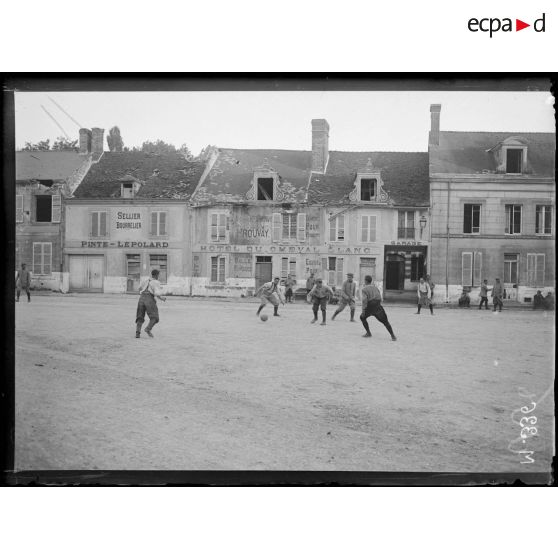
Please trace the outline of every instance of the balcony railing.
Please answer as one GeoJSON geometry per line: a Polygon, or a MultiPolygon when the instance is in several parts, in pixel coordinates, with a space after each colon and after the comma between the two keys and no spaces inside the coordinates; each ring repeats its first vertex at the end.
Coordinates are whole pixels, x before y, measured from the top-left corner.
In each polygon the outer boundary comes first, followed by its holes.
{"type": "Polygon", "coordinates": [[[398,228],[398,238],[401,239],[415,239],[415,228],[398,228]]]}

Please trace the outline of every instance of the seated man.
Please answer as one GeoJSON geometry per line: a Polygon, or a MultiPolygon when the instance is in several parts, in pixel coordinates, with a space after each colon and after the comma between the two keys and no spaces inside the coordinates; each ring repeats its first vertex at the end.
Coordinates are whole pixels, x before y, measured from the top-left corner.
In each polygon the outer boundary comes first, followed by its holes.
{"type": "Polygon", "coordinates": [[[464,307],[469,308],[470,306],[470,298],[467,292],[465,291],[464,290],[458,302],[459,307],[464,307]]]}
{"type": "Polygon", "coordinates": [[[546,296],[545,298],[544,296],[544,308],[548,310],[554,310],[554,298],[552,293],[548,292],[546,296]]]}
{"type": "Polygon", "coordinates": [[[539,289],[535,295],[534,294],[533,304],[533,308],[534,310],[539,309],[544,309],[545,307],[545,303],[544,298],[540,290],[539,289]]]}

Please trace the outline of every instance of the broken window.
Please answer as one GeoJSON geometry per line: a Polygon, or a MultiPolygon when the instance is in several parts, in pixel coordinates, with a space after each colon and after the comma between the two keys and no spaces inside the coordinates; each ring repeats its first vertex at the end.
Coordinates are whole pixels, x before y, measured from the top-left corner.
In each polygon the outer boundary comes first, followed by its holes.
{"type": "Polygon", "coordinates": [[[36,196],[36,222],[52,222],[52,195],[44,195],[42,196],[36,196]]]}
{"type": "Polygon", "coordinates": [[[273,200],[273,190],[274,182],[273,178],[257,178],[257,200],[273,200]]]}

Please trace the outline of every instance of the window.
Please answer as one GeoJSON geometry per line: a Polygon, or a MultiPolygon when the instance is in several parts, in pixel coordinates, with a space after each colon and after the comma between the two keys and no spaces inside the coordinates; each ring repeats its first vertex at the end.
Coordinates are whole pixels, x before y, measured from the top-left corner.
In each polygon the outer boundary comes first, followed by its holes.
{"type": "Polygon", "coordinates": [[[257,200],[273,200],[274,198],[273,194],[274,188],[274,178],[257,178],[257,200]]]}
{"type": "Polygon", "coordinates": [[[226,242],[227,238],[228,221],[228,217],[226,213],[210,213],[210,228],[211,242],[226,242]]]}
{"type": "Polygon", "coordinates": [[[159,276],[159,281],[164,284],[168,283],[167,282],[167,255],[159,254],[150,254],[149,258],[150,272],[154,269],[158,269],[160,273],[159,276]]]}
{"type": "Polygon", "coordinates": [[[282,216],[282,237],[284,240],[289,239],[293,240],[297,238],[297,223],[296,214],[288,213],[284,213],[282,216]]]}
{"type": "Polygon", "coordinates": [[[509,284],[513,285],[518,283],[518,264],[519,256],[516,254],[504,254],[504,284],[509,284]]]}
{"type": "Polygon", "coordinates": [[[522,205],[506,205],[505,208],[506,213],[505,230],[505,234],[521,234],[521,217],[522,205]]]}
{"type": "Polygon", "coordinates": [[[463,233],[468,234],[480,234],[480,223],[481,205],[477,204],[464,204],[464,216],[463,233]]]}
{"type": "Polygon", "coordinates": [[[376,216],[362,216],[361,221],[361,242],[376,242],[376,216]]]}
{"type": "Polygon", "coordinates": [[[480,286],[481,282],[482,268],[482,252],[462,252],[462,286],[467,287],[480,286]]]}
{"type": "Polygon", "coordinates": [[[330,231],[329,240],[333,242],[338,241],[345,241],[345,234],[344,215],[339,215],[332,218],[330,216],[330,231]]]}
{"type": "Polygon", "coordinates": [[[151,214],[151,225],[150,232],[151,236],[167,236],[167,211],[152,211],[151,214]]]}
{"type": "Polygon", "coordinates": [[[412,254],[411,259],[411,275],[410,280],[416,282],[420,280],[420,278],[424,276],[424,254],[412,254]]]}
{"type": "Polygon", "coordinates": [[[90,233],[91,237],[107,237],[107,212],[102,211],[100,212],[91,212],[91,228],[90,233]]]}
{"type": "Polygon", "coordinates": [[[296,259],[285,257],[281,259],[281,279],[285,280],[290,273],[292,279],[296,279],[296,259]]]}
{"type": "Polygon", "coordinates": [[[552,220],[551,205],[536,205],[536,234],[547,235],[551,235],[552,224],[552,220]]]}
{"type": "Polygon", "coordinates": [[[20,223],[23,222],[23,195],[16,195],[16,222],[20,223]]]}
{"type": "Polygon", "coordinates": [[[134,196],[134,184],[132,183],[123,183],[121,187],[121,197],[124,198],[133,198],[134,196]]]}
{"type": "Polygon", "coordinates": [[[335,257],[328,257],[323,259],[323,264],[325,275],[324,279],[327,280],[328,285],[335,286],[342,286],[344,280],[343,269],[344,261],[343,263],[343,258],[335,257]]]}
{"type": "Polygon", "coordinates": [[[527,254],[527,285],[533,287],[543,287],[545,283],[545,254],[527,254]]]}
{"type": "Polygon", "coordinates": [[[508,148],[506,151],[506,173],[518,174],[522,173],[522,169],[523,149],[514,149],[508,148]]]}
{"type": "Polygon", "coordinates": [[[306,241],[306,213],[272,213],[272,240],[275,241],[288,240],[292,241],[296,240],[301,241],[306,241]]]}
{"type": "Polygon", "coordinates": [[[362,178],[361,181],[361,201],[374,201],[376,193],[376,179],[362,178]]]}
{"type": "Polygon", "coordinates": [[[36,222],[52,222],[52,195],[40,195],[36,197],[36,222]]]}
{"type": "Polygon", "coordinates": [[[398,239],[415,239],[415,211],[398,211],[398,239]]]}
{"type": "Polygon", "coordinates": [[[33,245],[33,274],[40,275],[50,275],[52,270],[52,243],[36,242],[33,245]]]}
{"type": "Polygon", "coordinates": [[[225,256],[216,256],[211,258],[211,282],[215,282],[224,283],[225,281],[225,256]]]}

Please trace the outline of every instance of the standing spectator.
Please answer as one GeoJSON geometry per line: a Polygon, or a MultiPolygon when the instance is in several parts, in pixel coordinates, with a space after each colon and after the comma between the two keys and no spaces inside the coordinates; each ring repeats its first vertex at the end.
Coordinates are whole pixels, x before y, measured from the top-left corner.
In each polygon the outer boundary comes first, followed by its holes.
{"type": "Polygon", "coordinates": [[[544,309],[545,307],[545,303],[544,298],[540,290],[539,289],[535,295],[534,294],[533,305],[533,309],[535,310],[540,309],[544,309]]]}
{"type": "Polygon", "coordinates": [[[318,308],[321,308],[322,316],[322,321],[321,325],[326,325],[326,311],[328,299],[329,297],[333,297],[333,292],[331,288],[323,283],[321,278],[317,278],[313,287],[308,294],[308,300],[313,303],[312,309],[314,317],[311,323],[315,323],[318,319],[318,308]]]}
{"type": "Polygon", "coordinates": [[[372,277],[369,275],[365,275],[365,284],[362,290],[362,313],[360,317],[362,323],[366,331],[363,337],[372,337],[367,320],[368,317],[373,316],[384,325],[388,332],[390,333],[392,341],[396,341],[397,340],[384,309],[381,304],[381,294],[378,288],[372,284],[372,277]]]}
{"type": "Polygon", "coordinates": [[[19,302],[20,294],[22,288],[27,294],[28,302],[30,302],[30,292],[31,276],[30,272],[26,268],[26,264],[22,262],[21,266],[21,270],[18,270],[16,277],[16,302],[19,302]]]}
{"type": "Polygon", "coordinates": [[[350,308],[350,321],[355,322],[354,316],[355,312],[355,305],[356,285],[353,280],[354,276],[353,273],[347,273],[347,280],[343,283],[340,296],[339,305],[337,309],[332,317],[332,322],[338,314],[343,311],[348,304],[350,308]]]}
{"type": "Polygon", "coordinates": [[[428,284],[430,288],[430,299],[432,300],[434,296],[435,283],[432,281],[430,275],[427,274],[425,279],[428,284]]]}
{"type": "Polygon", "coordinates": [[[420,314],[421,308],[423,306],[428,306],[430,310],[431,315],[433,315],[433,308],[431,300],[431,291],[429,283],[425,281],[425,279],[421,277],[417,288],[418,302],[418,309],[416,314],[420,314]]]}
{"type": "Polygon", "coordinates": [[[486,310],[488,310],[488,292],[492,289],[489,289],[487,283],[487,282],[486,278],[480,288],[480,296],[481,298],[479,306],[479,310],[483,309],[482,308],[483,302],[486,310]]]}
{"type": "Polygon", "coordinates": [[[285,282],[285,294],[286,302],[293,303],[292,296],[293,298],[293,288],[296,284],[296,281],[292,278],[290,274],[288,274],[286,279],[285,282]]]}
{"type": "Polygon", "coordinates": [[[544,308],[548,310],[554,310],[555,305],[554,300],[553,294],[549,291],[545,297],[544,298],[544,308]]]}
{"type": "Polygon", "coordinates": [[[310,274],[306,281],[306,284],[307,298],[315,283],[316,282],[314,276],[314,272],[310,272],[310,274]]]}
{"type": "Polygon", "coordinates": [[[469,308],[470,306],[470,297],[466,291],[464,290],[458,302],[459,307],[469,308]]]}
{"type": "Polygon", "coordinates": [[[502,311],[503,307],[503,303],[502,299],[504,295],[504,289],[502,284],[499,278],[496,278],[492,291],[493,305],[493,312],[499,311],[498,312],[502,311]]]}

